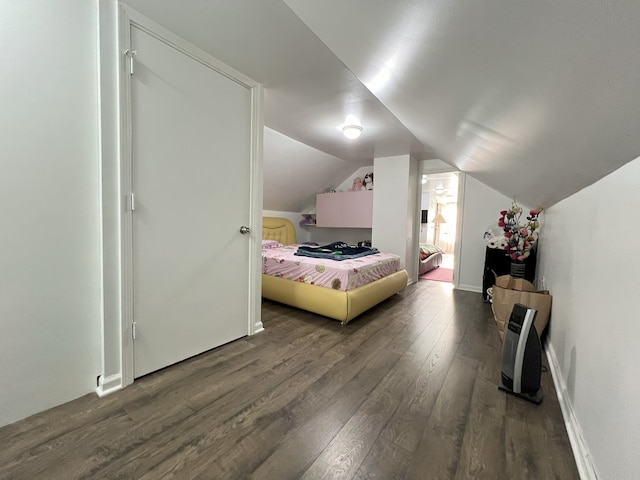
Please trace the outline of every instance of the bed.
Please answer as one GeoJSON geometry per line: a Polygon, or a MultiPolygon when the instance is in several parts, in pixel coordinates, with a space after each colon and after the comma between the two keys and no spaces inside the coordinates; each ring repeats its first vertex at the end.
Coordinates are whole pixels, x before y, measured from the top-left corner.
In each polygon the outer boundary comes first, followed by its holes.
{"type": "MultiPolygon", "coordinates": [[[[407,271],[399,268],[399,259],[395,271],[386,273],[374,272],[378,266],[368,266],[361,268],[366,276],[380,276],[363,285],[358,285],[363,279],[355,280],[349,279],[341,281],[338,289],[335,283],[330,287],[308,283],[304,277],[297,280],[262,273],[262,297],[338,320],[344,324],[381,302],[404,289],[408,281],[407,271]]],[[[284,246],[296,245],[296,237],[294,225],[288,219],[277,217],[263,217],[262,240],[274,241],[284,246]]],[[[272,248],[263,248],[263,272],[266,271],[265,255],[273,257],[274,253],[272,248]]],[[[386,259],[393,255],[383,254],[386,259]]],[[[307,260],[306,257],[297,257],[301,260],[307,260]]],[[[344,262],[334,262],[340,264],[344,262]]]]}
{"type": "Polygon", "coordinates": [[[438,247],[434,245],[426,244],[420,244],[420,251],[419,256],[420,260],[419,267],[419,275],[422,275],[438,267],[442,264],[443,259],[442,254],[442,250],[438,247]]]}

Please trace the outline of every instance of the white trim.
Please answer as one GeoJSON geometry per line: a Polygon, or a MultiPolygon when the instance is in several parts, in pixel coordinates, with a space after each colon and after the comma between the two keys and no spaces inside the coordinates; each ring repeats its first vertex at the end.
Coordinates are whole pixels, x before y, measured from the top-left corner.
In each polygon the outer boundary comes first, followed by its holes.
{"type": "Polygon", "coordinates": [[[596,471],[591,459],[591,454],[582,434],[580,426],[576,418],[566,387],[553,346],[549,340],[546,345],[546,353],[558,400],[562,413],[565,425],[576,463],[581,480],[597,480],[597,476],[596,471]]]}
{"type": "Polygon", "coordinates": [[[99,377],[99,384],[96,389],[96,393],[99,397],[103,397],[114,392],[122,389],[122,378],[120,374],[116,374],[105,378],[102,376],[99,377]]]}
{"type": "Polygon", "coordinates": [[[101,396],[117,389],[111,382],[122,380],[122,347],[119,340],[122,321],[121,314],[121,277],[120,186],[120,144],[118,44],[119,46],[118,17],[118,0],[106,0],[98,2],[98,45],[99,131],[100,187],[99,191],[100,207],[101,295],[101,367],[100,378],[109,378],[109,388],[100,387],[96,392],[101,396]]]}
{"type": "Polygon", "coordinates": [[[131,165],[131,87],[130,76],[125,73],[126,69],[124,51],[130,48],[130,38],[131,20],[125,8],[120,4],[119,9],[118,82],[119,86],[120,122],[120,197],[122,204],[120,211],[121,237],[121,325],[122,381],[123,387],[134,382],[134,357],[132,332],[133,310],[132,290],[133,280],[132,266],[133,262],[132,243],[131,245],[133,221],[129,205],[126,199],[128,195],[132,190],[131,165]]]}
{"type": "Polygon", "coordinates": [[[447,163],[437,158],[434,159],[422,159],[418,161],[418,176],[420,177],[424,174],[428,175],[433,174],[454,172],[458,172],[462,173],[457,167],[449,165],[444,166],[447,163]],[[436,166],[427,166],[429,161],[438,161],[443,164],[436,166]]]}
{"type": "Polygon", "coordinates": [[[412,240],[409,252],[409,261],[414,267],[412,271],[406,270],[410,274],[407,286],[418,282],[419,278],[420,254],[420,239],[422,200],[422,189],[421,176],[419,172],[420,168],[420,162],[416,159],[410,156],[410,178],[412,173],[415,175],[415,187],[413,207],[413,216],[412,220],[413,228],[411,236],[412,240]]]}
{"type": "Polygon", "coordinates": [[[455,289],[466,291],[477,293],[482,293],[482,287],[477,287],[479,286],[473,285],[460,284],[456,287],[454,286],[455,289]]]}
{"type": "Polygon", "coordinates": [[[249,257],[249,277],[248,334],[252,335],[264,330],[261,318],[262,303],[261,292],[262,259],[261,252],[263,205],[263,154],[264,120],[263,110],[264,98],[264,91],[261,85],[256,85],[252,90],[252,101],[251,132],[252,142],[251,147],[250,212],[252,228],[250,242],[250,252],[254,253],[249,257]]]}
{"type": "MultiPolygon", "coordinates": [[[[456,289],[482,293],[482,290],[474,286],[460,285],[459,281],[461,268],[460,264],[464,214],[463,210],[464,206],[465,190],[465,173],[454,167],[444,167],[428,168],[424,166],[424,161],[420,161],[418,165],[418,173],[417,177],[419,186],[417,194],[418,214],[421,208],[421,180],[423,175],[431,175],[441,173],[457,173],[458,185],[456,211],[456,234],[454,252],[453,278],[452,285],[455,290],[456,289]]],[[[416,254],[416,265],[417,263],[417,258],[418,244],[415,248],[416,254]]],[[[419,245],[419,232],[418,234],[418,243],[419,245]]],[[[420,276],[417,275],[416,280],[420,276]]]]}
{"type": "Polygon", "coordinates": [[[146,33],[171,46],[184,54],[245,87],[252,89],[259,86],[257,82],[215,58],[203,50],[192,44],[126,5],[120,5],[120,6],[127,22],[124,24],[128,30],[132,25],[142,30],[146,33]]]}
{"type": "Polygon", "coordinates": [[[104,224],[105,219],[104,210],[104,189],[103,184],[104,180],[103,167],[104,158],[103,145],[105,134],[103,130],[105,125],[105,113],[103,107],[103,102],[104,86],[101,80],[101,76],[105,68],[102,64],[105,60],[101,54],[101,37],[103,30],[107,23],[102,17],[100,9],[100,4],[96,3],[96,13],[98,20],[98,25],[96,38],[97,72],[97,85],[98,97],[97,101],[98,121],[98,150],[97,154],[99,159],[100,167],[98,171],[98,195],[100,208],[99,215],[99,257],[101,261],[99,265],[100,271],[100,320],[101,368],[100,381],[105,376],[106,364],[105,358],[106,352],[106,338],[105,331],[106,327],[105,310],[105,260],[104,235],[105,231],[104,224]]]}
{"type": "Polygon", "coordinates": [[[460,273],[461,267],[460,262],[462,247],[463,221],[464,217],[464,206],[465,194],[466,174],[463,172],[458,172],[457,178],[458,180],[458,186],[456,211],[457,215],[456,222],[456,234],[454,250],[453,286],[454,289],[467,290],[460,285],[460,273]]]}

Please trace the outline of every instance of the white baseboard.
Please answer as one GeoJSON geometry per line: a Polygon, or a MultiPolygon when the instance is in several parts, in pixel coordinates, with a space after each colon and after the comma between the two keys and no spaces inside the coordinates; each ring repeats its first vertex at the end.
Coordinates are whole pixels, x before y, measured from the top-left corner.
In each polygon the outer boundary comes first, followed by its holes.
{"type": "Polygon", "coordinates": [[[122,383],[122,377],[120,374],[116,374],[105,377],[100,376],[99,380],[99,384],[96,389],[96,393],[99,397],[103,397],[114,392],[119,390],[123,388],[122,383]]]}
{"type": "Polygon", "coordinates": [[[254,329],[252,335],[263,331],[264,329],[263,324],[261,321],[254,323],[254,329]]]}
{"type": "Polygon", "coordinates": [[[597,476],[587,444],[584,440],[580,426],[577,420],[571,403],[568,396],[564,379],[561,373],[555,351],[551,343],[547,342],[545,350],[547,355],[554,384],[566,428],[578,470],[581,480],[597,480],[597,476]]]}
{"type": "Polygon", "coordinates": [[[482,287],[471,285],[459,284],[457,288],[457,289],[477,293],[482,293],[482,287]]]}

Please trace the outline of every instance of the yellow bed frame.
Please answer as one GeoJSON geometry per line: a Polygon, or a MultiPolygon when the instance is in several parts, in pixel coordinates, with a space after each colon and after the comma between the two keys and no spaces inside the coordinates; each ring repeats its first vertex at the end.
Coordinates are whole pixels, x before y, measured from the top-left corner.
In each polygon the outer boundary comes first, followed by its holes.
{"type": "MultiPolygon", "coordinates": [[[[383,278],[349,291],[341,291],[263,274],[262,279],[262,297],[338,320],[345,324],[362,313],[405,288],[408,282],[408,276],[406,270],[401,270],[383,278]]],[[[295,227],[288,219],[276,217],[263,217],[262,238],[266,240],[276,240],[284,245],[296,243],[295,227]]]]}

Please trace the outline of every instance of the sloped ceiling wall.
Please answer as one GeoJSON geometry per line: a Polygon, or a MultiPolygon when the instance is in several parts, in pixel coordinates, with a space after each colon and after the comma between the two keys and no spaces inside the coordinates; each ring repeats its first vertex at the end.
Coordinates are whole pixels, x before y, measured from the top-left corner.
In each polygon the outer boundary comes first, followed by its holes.
{"type": "Polygon", "coordinates": [[[514,2],[510,0],[470,1],[377,1],[362,0],[310,2],[306,0],[284,0],[301,19],[420,141],[434,149],[439,157],[510,197],[514,196],[531,205],[551,206],[640,155],[640,56],[637,49],[640,44],[640,1],[569,0],[558,2],[514,2]]]}
{"type": "MultiPolygon", "coordinates": [[[[438,0],[433,1],[331,0],[316,2],[305,0],[216,1],[122,0],[126,4],[228,64],[265,85],[265,125],[283,136],[278,139],[286,143],[288,138],[351,164],[351,172],[374,158],[408,153],[418,159],[438,158],[466,172],[505,195],[524,204],[549,207],[640,155],[640,55],[636,54],[640,39],[640,1],[569,0],[549,2],[438,0]],[[337,127],[349,112],[359,115],[365,130],[356,142],[344,139],[337,127]]],[[[301,169],[304,160],[296,155],[290,157],[264,152],[271,163],[265,190],[272,179],[284,178],[301,169]]],[[[307,175],[298,175],[289,208],[300,210],[309,202],[305,192],[316,191],[313,161],[309,162],[307,175]]],[[[274,136],[267,149],[278,143],[274,136]]]]}
{"type": "Polygon", "coordinates": [[[334,187],[360,167],[359,162],[347,161],[328,154],[285,136],[267,127],[264,133],[264,191],[263,208],[267,210],[297,212],[308,212],[315,208],[316,194],[324,192],[327,187],[334,187]]]}

